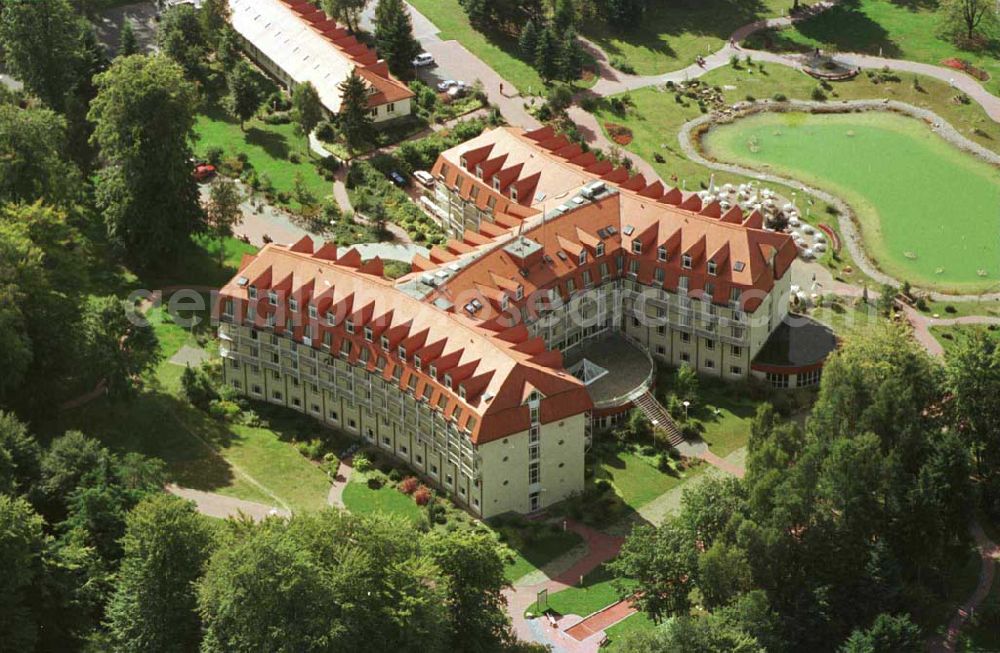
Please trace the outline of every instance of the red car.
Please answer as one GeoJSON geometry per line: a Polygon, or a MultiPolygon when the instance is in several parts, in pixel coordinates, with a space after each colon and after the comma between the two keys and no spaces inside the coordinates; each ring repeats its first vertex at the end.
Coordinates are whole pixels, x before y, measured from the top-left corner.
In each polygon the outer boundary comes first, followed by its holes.
{"type": "Polygon", "coordinates": [[[195,167],[193,174],[195,180],[199,182],[205,181],[215,176],[217,172],[215,166],[208,164],[200,164],[195,167]]]}

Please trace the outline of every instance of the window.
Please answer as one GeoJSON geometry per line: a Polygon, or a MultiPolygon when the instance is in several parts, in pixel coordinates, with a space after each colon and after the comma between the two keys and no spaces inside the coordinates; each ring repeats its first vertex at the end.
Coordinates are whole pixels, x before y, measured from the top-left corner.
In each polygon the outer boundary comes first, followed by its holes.
{"type": "Polygon", "coordinates": [[[382,440],[383,444],[387,446],[391,444],[391,440],[392,439],[387,436],[383,436],[382,440]]]}
{"type": "Polygon", "coordinates": [[[568,294],[572,295],[575,291],[576,287],[575,281],[572,277],[567,280],[567,290],[568,294]]]}
{"type": "Polygon", "coordinates": [[[289,309],[289,310],[293,312],[297,312],[298,310],[298,302],[295,298],[290,298],[288,303],[289,309]]]}
{"type": "Polygon", "coordinates": [[[708,273],[713,276],[716,276],[717,272],[717,265],[715,261],[709,261],[707,265],[708,269],[708,273]]]}
{"type": "Polygon", "coordinates": [[[513,201],[517,202],[518,200],[518,193],[516,187],[512,187],[510,191],[510,196],[513,201]]]}
{"type": "Polygon", "coordinates": [[[423,460],[422,455],[418,454],[417,454],[415,458],[416,462],[419,464],[423,464],[423,460]]]}
{"type": "Polygon", "coordinates": [[[529,485],[539,484],[540,480],[540,463],[534,462],[529,464],[529,485]]]}
{"type": "Polygon", "coordinates": [[[309,305],[308,308],[308,314],[311,319],[316,319],[318,315],[317,308],[313,305],[309,305]]]}
{"type": "Polygon", "coordinates": [[[766,375],[766,380],[773,388],[780,389],[787,389],[789,386],[789,375],[785,374],[767,372],[766,375]]]}
{"type": "Polygon", "coordinates": [[[251,389],[252,393],[256,395],[260,395],[262,394],[262,390],[260,385],[253,385],[251,389]]]}
{"type": "Polygon", "coordinates": [[[736,357],[740,357],[742,354],[742,348],[739,346],[732,345],[734,346],[731,346],[731,352],[732,356],[736,357]]]}
{"type": "Polygon", "coordinates": [[[389,103],[386,105],[387,113],[394,113],[395,111],[395,103],[389,103]]]}
{"type": "Polygon", "coordinates": [[[252,285],[248,287],[248,295],[249,299],[254,300],[258,299],[257,298],[257,288],[252,285]]]}
{"type": "Polygon", "coordinates": [[[431,464],[430,467],[430,471],[431,475],[436,477],[438,472],[438,468],[436,464],[431,464]]]}
{"type": "Polygon", "coordinates": [[[421,358],[418,356],[416,354],[413,358],[413,363],[414,367],[418,370],[421,370],[421,358]]]}
{"type": "Polygon", "coordinates": [[[579,255],[578,261],[580,265],[582,265],[586,264],[587,260],[587,255],[586,250],[582,250],[579,255]]]}
{"type": "Polygon", "coordinates": [[[737,376],[741,376],[742,374],[742,368],[739,366],[731,366],[730,369],[730,373],[737,376]]]}
{"type": "Polygon", "coordinates": [[[350,340],[344,339],[341,345],[341,352],[342,356],[346,357],[350,356],[352,346],[350,340]]]}
{"type": "Polygon", "coordinates": [[[366,326],[364,329],[364,337],[367,342],[373,342],[373,331],[371,327],[366,326]]]}
{"type": "Polygon", "coordinates": [[[591,271],[589,270],[583,270],[583,282],[585,287],[589,287],[593,284],[592,280],[591,271]]]}
{"type": "Polygon", "coordinates": [[[462,400],[466,400],[466,389],[464,385],[459,386],[459,395],[462,400]]]}
{"type": "Polygon", "coordinates": [[[324,332],[322,343],[322,348],[328,351],[331,349],[332,345],[333,336],[332,332],[324,332]]]}
{"type": "Polygon", "coordinates": [[[522,285],[518,285],[516,289],[515,295],[515,299],[518,301],[522,300],[524,295],[524,289],[522,285]]]}
{"type": "Polygon", "coordinates": [[[635,254],[642,254],[642,245],[641,241],[637,240],[633,240],[632,245],[632,252],[635,254]]]}
{"type": "Polygon", "coordinates": [[[293,398],[293,405],[296,407],[300,407],[301,405],[301,400],[298,398],[293,398]]]}
{"type": "Polygon", "coordinates": [[[397,355],[402,361],[406,361],[407,357],[406,350],[404,346],[399,346],[397,350],[397,355]]]}
{"type": "Polygon", "coordinates": [[[704,361],[704,363],[706,368],[710,369],[714,369],[715,365],[715,361],[710,359],[704,361]]]}
{"type": "Polygon", "coordinates": [[[268,299],[269,303],[273,306],[277,306],[277,293],[273,291],[269,291],[268,294],[268,299]]]}
{"type": "Polygon", "coordinates": [[[445,387],[449,389],[449,390],[452,389],[452,379],[451,375],[446,373],[444,376],[444,383],[445,387]]]}
{"type": "Polygon", "coordinates": [[[665,280],[665,273],[664,269],[657,267],[654,274],[655,278],[658,283],[663,284],[665,280]]]}
{"type": "Polygon", "coordinates": [[[331,311],[326,314],[326,319],[328,327],[329,326],[333,326],[336,324],[334,315],[331,311]]]}
{"type": "Polygon", "coordinates": [[[657,258],[659,262],[666,262],[668,259],[667,247],[663,246],[659,246],[657,253],[657,258]]]}
{"type": "Polygon", "coordinates": [[[272,393],[272,398],[276,400],[281,400],[282,398],[282,394],[279,390],[274,390],[272,393]]]}
{"type": "Polygon", "coordinates": [[[380,339],[380,345],[382,349],[388,351],[390,346],[389,340],[387,336],[382,336],[380,339]]]}
{"type": "Polygon", "coordinates": [[[599,242],[596,247],[596,257],[600,257],[604,256],[605,252],[605,246],[603,242],[599,242]]]}
{"type": "Polygon", "coordinates": [[[233,309],[233,304],[232,300],[226,300],[224,306],[223,315],[228,318],[232,318],[234,314],[233,309]]]}
{"type": "Polygon", "coordinates": [[[637,276],[640,268],[639,261],[637,260],[631,260],[629,266],[629,274],[633,276],[637,276]]]}
{"type": "Polygon", "coordinates": [[[235,359],[230,359],[230,365],[232,369],[238,369],[240,368],[240,364],[239,360],[235,359]]]}
{"type": "Polygon", "coordinates": [[[686,276],[681,276],[678,280],[678,291],[686,294],[689,289],[689,278],[686,276]]]}
{"type": "Polygon", "coordinates": [[[345,327],[348,334],[354,334],[354,325],[353,320],[349,319],[345,321],[345,327]]]}
{"type": "Polygon", "coordinates": [[[454,484],[453,476],[451,474],[447,474],[446,476],[446,480],[445,481],[446,485],[451,486],[454,484]]]}
{"type": "Polygon", "coordinates": [[[657,345],[656,348],[656,354],[661,357],[665,355],[666,351],[664,347],[661,345],[657,345]]]}
{"type": "Polygon", "coordinates": [[[709,351],[713,351],[715,348],[715,340],[705,338],[705,346],[709,351]]]}
{"type": "Polygon", "coordinates": [[[408,447],[404,445],[400,445],[399,449],[400,453],[404,454],[404,455],[408,453],[408,447]]]}
{"type": "Polygon", "coordinates": [[[692,265],[692,257],[686,254],[682,256],[682,267],[685,269],[691,269],[692,265]]]}
{"type": "Polygon", "coordinates": [[[607,262],[602,262],[599,267],[601,279],[606,279],[609,275],[609,270],[607,262]]]}
{"type": "Polygon", "coordinates": [[[690,343],[691,337],[689,333],[686,333],[682,332],[681,335],[681,339],[682,343],[686,343],[684,344],[690,343]]]}
{"type": "Polygon", "coordinates": [[[690,354],[686,352],[682,352],[680,356],[681,361],[688,363],[690,362],[690,354]]]}

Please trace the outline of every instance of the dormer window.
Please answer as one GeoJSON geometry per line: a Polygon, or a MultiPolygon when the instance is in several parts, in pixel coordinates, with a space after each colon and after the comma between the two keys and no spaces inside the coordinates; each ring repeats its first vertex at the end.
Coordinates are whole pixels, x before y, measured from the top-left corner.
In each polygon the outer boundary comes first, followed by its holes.
{"type": "Polygon", "coordinates": [[[449,390],[452,389],[452,378],[450,374],[445,374],[444,377],[444,383],[445,387],[449,389],[449,390]]]}
{"type": "Polygon", "coordinates": [[[249,299],[254,300],[258,299],[257,298],[257,288],[252,285],[248,287],[248,295],[249,299]]]}
{"type": "Polygon", "coordinates": [[[380,339],[380,344],[382,349],[387,351],[388,350],[390,345],[388,337],[384,336],[383,335],[380,339]]]}
{"type": "Polygon", "coordinates": [[[638,240],[634,240],[632,243],[632,252],[635,254],[642,254],[642,243],[638,240]]]}
{"type": "Polygon", "coordinates": [[[708,273],[713,276],[717,276],[717,265],[715,261],[709,261],[707,265],[708,273]]]}
{"type": "Polygon", "coordinates": [[[431,377],[437,378],[437,371],[436,366],[432,364],[429,368],[429,373],[431,377]]]}
{"type": "Polygon", "coordinates": [[[405,347],[401,346],[399,346],[397,352],[398,357],[405,362],[407,358],[407,353],[405,347]]]}
{"type": "Polygon", "coordinates": [[[500,187],[500,181],[498,176],[494,176],[492,180],[492,186],[494,191],[498,191],[499,193],[500,187]]]}
{"type": "Polygon", "coordinates": [[[682,255],[682,267],[685,269],[692,269],[692,257],[689,255],[682,255]]]}
{"type": "Polygon", "coordinates": [[[509,296],[505,293],[501,295],[500,304],[501,310],[506,310],[509,305],[509,296]]]}
{"type": "Polygon", "coordinates": [[[354,334],[354,324],[352,320],[348,319],[345,323],[345,328],[348,334],[354,334]]]}
{"type": "Polygon", "coordinates": [[[605,252],[605,246],[603,242],[601,242],[597,244],[596,249],[596,257],[600,257],[604,256],[605,252]]]}
{"type": "Polygon", "coordinates": [[[466,400],[466,389],[464,385],[463,385],[459,387],[459,395],[462,400],[466,400]]]}
{"type": "Polygon", "coordinates": [[[517,202],[518,200],[518,193],[516,188],[512,188],[510,192],[510,196],[513,201],[517,202]]]}
{"type": "Polygon", "coordinates": [[[308,314],[311,319],[316,319],[318,315],[318,313],[317,308],[313,305],[309,305],[308,308],[308,314]]]}
{"type": "Polygon", "coordinates": [[[415,355],[413,358],[413,364],[414,366],[417,370],[421,370],[421,360],[419,356],[415,355]]]}
{"type": "Polygon", "coordinates": [[[292,298],[293,299],[289,299],[289,310],[293,312],[297,312],[298,310],[298,302],[296,299],[292,298]]]}
{"type": "Polygon", "coordinates": [[[327,326],[334,326],[335,324],[335,317],[333,313],[331,312],[327,312],[326,315],[327,326]]]}
{"type": "Polygon", "coordinates": [[[461,167],[468,169],[468,165],[466,157],[464,155],[460,157],[460,163],[461,167]]]}
{"type": "Polygon", "coordinates": [[[524,289],[522,285],[518,285],[516,289],[515,298],[515,299],[519,301],[523,299],[524,289]]]}
{"type": "Polygon", "coordinates": [[[371,327],[366,326],[364,329],[364,337],[367,342],[373,342],[373,331],[371,327]]]}
{"type": "Polygon", "coordinates": [[[666,246],[659,246],[657,252],[657,257],[659,262],[666,262],[668,259],[668,254],[666,246]]]}
{"type": "Polygon", "coordinates": [[[273,306],[277,306],[277,293],[273,291],[269,291],[268,294],[268,299],[269,303],[273,306]]]}
{"type": "Polygon", "coordinates": [[[476,168],[475,173],[477,178],[482,179],[483,175],[483,169],[481,165],[477,165],[476,168]]]}
{"type": "Polygon", "coordinates": [[[586,264],[587,260],[587,254],[585,250],[584,250],[580,252],[579,257],[579,264],[582,265],[586,264]]]}

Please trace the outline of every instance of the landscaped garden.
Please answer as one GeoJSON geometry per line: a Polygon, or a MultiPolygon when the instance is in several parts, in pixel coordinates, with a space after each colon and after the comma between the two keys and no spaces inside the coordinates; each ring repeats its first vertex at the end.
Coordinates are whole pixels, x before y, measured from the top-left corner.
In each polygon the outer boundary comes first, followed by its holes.
{"type": "Polygon", "coordinates": [[[996,325],[985,326],[981,325],[953,325],[949,326],[930,326],[930,332],[944,348],[946,355],[954,351],[963,344],[975,333],[980,332],[984,333],[993,340],[1000,343],[1000,328],[996,325]]]}
{"type": "Polygon", "coordinates": [[[917,2],[895,2],[888,0],[858,0],[843,3],[785,30],[759,34],[748,41],[749,46],[789,50],[827,48],[848,52],[858,52],[937,65],[949,59],[962,59],[988,73],[990,78],[984,85],[993,94],[1000,94],[1000,61],[996,56],[995,46],[986,40],[974,49],[961,49],[951,40],[942,36],[942,8],[939,2],[932,0],[917,2]]]}
{"type": "Polygon", "coordinates": [[[1000,244],[995,237],[1000,221],[995,209],[1000,202],[1000,177],[994,167],[950,145],[917,120],[884,111],[852,114],[763,113],[716,127],[702,140],[708,154],[714,158],[795,178],[830,191],[843,198],[855,209],[868,250],[881,268],[896,278],[909,280],[920,286],[970,293],[995,284],[1000,273],[1000,244]]]}

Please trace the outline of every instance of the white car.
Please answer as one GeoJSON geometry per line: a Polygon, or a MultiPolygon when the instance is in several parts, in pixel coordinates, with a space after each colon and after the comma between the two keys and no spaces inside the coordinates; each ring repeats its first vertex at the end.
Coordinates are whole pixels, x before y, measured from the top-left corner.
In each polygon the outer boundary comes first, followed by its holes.
{"type": "Polygon", "coordinates": [[[435,62],[433,55],[426,52],[420,54],[411,62],[414,67],[424,67],[433,65],[435,62]]]}
{"type": "Polygon", "coordinates": [[[432,187],[435,182],[434,178],[428,171],[418,170],[413,173],[413,177],[415,178],[426,187],[432,187]]]}
{"type": "Polygon", "coordinates": [[[452,80],[445,80],[437,83],[437,90],[440,92],[446,92],[452,88],[459,85],[459,82],[452,80]]]}

